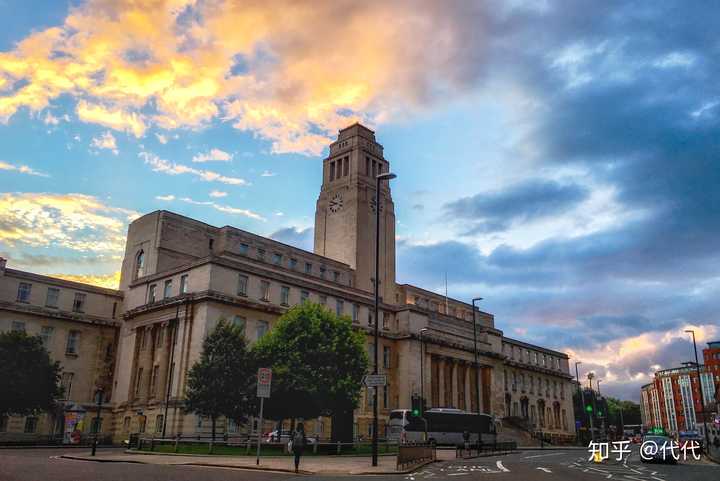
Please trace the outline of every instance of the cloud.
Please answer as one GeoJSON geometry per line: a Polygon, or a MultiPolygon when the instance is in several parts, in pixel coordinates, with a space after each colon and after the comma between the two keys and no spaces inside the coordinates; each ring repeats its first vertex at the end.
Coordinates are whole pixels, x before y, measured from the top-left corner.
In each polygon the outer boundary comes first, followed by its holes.
{"type": "Polygon", "coordinates": [[[91,142],[91,146],[100,149],[104,149],[111,150],[115,156],[119,153],[117,146],[115,138],[108,130],[100,135],[100,137],[94,137],[91,142]]]}
{"type": "Polygon", "coordinates": [[[167,194],[169,195],[156,196],[155,199],[163,201],[171,201],[175,200],[175,196],[171,194],[167,194]]]}
{"type": "MultiPolygon", "coordinates": [[[[218,204],[212,201],[198,201],[188,197],[183,197],[176,199],[182,202],[193,205],[204,206],[208,206],[218,211],[228,214],[244,216],[259,221],[265,222],[267,219],[261,215],[251,210],[226,205],[218,204]]],[[[166,201],[172,201],[177,198],[173,195],[167,195],[165,196],[157,196],[156,199],[166,201]]]]}
{"type": "Polygon", "coordinates": [[[128,223],[139,215],[134,211],[106,205],[96,197],[80,194],[24,193],[1,193],[0,198],[0,241],[11,247],[18,246],[43,247],[53,246],[75,251],[101,253],[116,253],[124,251],[126,230],[128,223]]]}
{"type": "Polygon", "coordinates": [[[89,0],[70,9],[62,24],[30,33],[0,56],[0,121],[7,122],[21,108],[39,111],[64,94],[73,97],[79,119],[142,137],[150,125],[166,129],[199,128],[220,119],[271,142],[273,153],[296,152],[318,155],[339,128],[359,119],[374,123],[464,90],[483,72],[482,60],[486,53],[487,14],[472,4],[441,6],[435,2],[325,1],[306,4],[285,0],[274,2],[194,1],[148,2],[89,0]],[[317,35],[317,26],[322,24],[324,35],[317,35]],[[416,42],[417,38],[428,38],[430,42],[416,42]]]}
{"type": "Polygon", "coordinates": [[[159,133],[155,133],[155,135],[158,141],[162,144],[167,144],[168,140],[168,138],[164,135],[159,133]]]}
{"type": "Polygon", "coordinates": [[[269,235],[270,238],[283,243],[287,244],[312,252],[313,246],[314,229],[311,227],[304,228],[292,227],[288,227],[277,230],[269,235]]]}
{"type": "Polygon", "coordinates": [[[37,171],[25,165],[14,165],[0,160],[0,170],[3,170],[16,172],[29,175],[43,177],[50,177],[49,174],[37,171]]]}
{"type": "Polygon", "coordinates": [[[146,164],[150,165],[153,171],[174,175],[190,174],[197,177],[206,182],[217,182],[232,185],[246,186],[251,184],[241,178],[225,176],[213,171],[207,170],[202,170],[165,160],[152,153],[146,152],[139,152],[139,157],[143,158],[146,164]]]}
{"type": "Polygon", "coordinates": [[[61,256],[59,255],[34,254],[27,252],[17,252],[1,251],[0,256],[8,260],[8,264],[11,268],[38,270],[46,271],[49,267],[68,266],[79,266],[117,265],[122,261],[122,257],[118,254],[112,255],[106,255],[102,254],[61,256]]]}
{"type": "Polygon", "coordinates": [[[47,125],[51,125],[56,126],[60,123],[60,119],[56,117],[49,111],[48,111],[43,119],[43,122],[47,125]]]}
{"type": "Polygon", "coordinates": [[[261,174],[261,177],[273,177],[277,175],[277,173],[272,172],[268,170],[264,170],[261,174]]]}
{"type": "Polygon", "coordinates": [[[228,195],[227,192],[215,190],[212,190],[209,194],[210,197],[216,198],[220,198],[225,197],[228,195]]]}
{"type": "Polygon", "coordinates": [[[117,271],[111,274],[102,275],[94,274],[70,274],[58,273],[50,274],[51,277],[55,277],[71,281],[112,289],[118,289],[120,280],[120,271],[117,271]]]}
{"type": "Polygon", "coordinates": [[[192,159],[193,162],[200,163],[212,161],[223,161],[227,162],[232,160],[233,156],[232,154],[216,148],[212,148],[209,152],[196,154],[192,159]]]}

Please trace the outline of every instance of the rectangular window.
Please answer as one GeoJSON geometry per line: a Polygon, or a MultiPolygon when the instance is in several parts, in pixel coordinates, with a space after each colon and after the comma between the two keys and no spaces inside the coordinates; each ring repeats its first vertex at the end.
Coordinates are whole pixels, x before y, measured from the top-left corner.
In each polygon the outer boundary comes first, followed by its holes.
{"type": "Polygon", "coordinates": [[[37,423],[38,419],[37,418],[32,416],[28,416],[25,420],[25,424],[24,431],[26,433],[35,433],[37,428],[37,423]]]}
{"type": "Polygon", "coordinates": [[[82,293],[75,293],[73,304],[73,312],[82,313],[84,312],[85,303],[86,299],[86,294],[82,293]]]}
{"type": "Polygon", "coordinates": [[[344,309],[344,301],[339,299],[336,299],[336,315],[339,316],[343,315],[344,309]]]}
{"type": "Polygon", "coordinates": [[[269,301],[270,289],[270,282],[266,281],[262,280],[264,281],[261,281],[261,291],[260,293],[261,295],[260,299],[264,301],[269,301]]]}
{"type": "Polygon", "coordinates": [[[159,365],[155,365],[151,371],[150,384],[149,397],[154,397],[156,393],[156,388],[157,380],[159,372],[159,365]]]}
{"type": "Polygon", "coordinates": [[[179,293],[182,294],[186,294],[188,291],[188,275],[182,275],[180,279],[180,289],[179,293]]]}
{"type": "Polygon", "coordinates": [[[373,161],[372,164],[372,176],[373,178],[377,177],[377,163],[373,161]]]}
{"type": "Polygon", "coordinates": [[[21,321],[12,321],[11,326],[11,331],[18,332],[24,332],[26,331],[25,322],[21,321]]]}
{"type": "Polygon", "coordinates": [[[274,253],[273,256],[273,263],[277,265],[281,265],[282,263],[282,258],[283,258],[282,254],[276,253],[274,253]]]}
{"type": "Polygon", "coordinates": [[[320,269],[320,277],[321,279],[325,279],[326,269],[324,266],[321,266],[320,269]]]}
{"type": "Polygon", "coordinates": [[[30,283],[20,282],[18,287],[17,300],[18,302],[29,303],[32,285],[30,283]]]}
{"type": "Polygon", "coordinates": [[[240,329],[243,334],[245,333],[246,321],[246,320],[243,316],[235,315],[233,319],[232,324],[240,329]]]}
{"type": "Polygon", "coordinates": [[[257,258],[260,260],[264,260],[265,258],[265,250],[263,249],[258,248],[257,251],[257,258]]]}
{"type": "Polygon", "coordinates": [[[333,181],[335,177],[335,163],[336,162],[332,161],[329,166],[329,181],[333,181]]]}
{"type": "Polygon", "coordinates": [[[135,390],[135,396],[137,397],[139,396],[142,383],[143,369],[142,367],[138,369],[137,374],[135,390]]]}
{"type": "Polygon", "coordinates": [[[373,313],[371,309],[368,309],[368,326],[373,326],[373,313]]]}
{"type": "Polygon", "coordinates": [[[352,320],[353,322],[357,322],[358,321],[359,307],[357,304],[353,304],[352,307],[352,320]]]}
{"type": "Polygon", "coordinates": [[[389,329],[389,316],[385,315],[384,311],[379,311],[380,320],[382,324],[382,328],[386,330],[389,329]]]}
{"type": "Polygon", "coordinates": [[[123,420],[123,432],[125,433],[129,432],[130,428],[131,417],[130,416],[126,416],[123,420]]]}
{"type": "Polygon", "coordinates": [[[158,348],[162,346],[164,334],[164,328],[161,326],[157,328],[156,332],[155,343],[155,347],[158,348]]]}
{"type": "Polygon", "coordinates": [[[80,331],[76,331],[72,330],[74,331],[69,331],[67,339],[66,348],[66,354],[71,355],[77,355],[79,350],[80,335],[80,331]]]}
{"type": "Polygon", "coordinates": [[[242,296],[247,296],[248,278],[247,276],[240,274],[238,276],[237,291],[237,295],[242,296]]]}
{"type": "Polygon", "coordinates": [[[312,264],[308,262],[306,262],[305,265],[305,273],[307,274],[311,274],[312,272],[312,264]]]}
{"type": "Polygon", "coordinates": [[[145,433],[147,417],[143,415],[140,415],[139,420],[139,424],[138,431],[141,433],[145,433]]]}
{"type": "Polygon", "coordinates": [[[346,156],[343,161],[343,176],[347,176],[349,173],[349,157],[346,156]]]}
{"type": "Polygon", "coordinates": [[[167,298],[172,297],[172,280],[165,280],[164,285],[163,298],[167,298]]]}
{"type": "Polygon", "coordinates": [[[536,366],[538,363],[538,354],[537,352],[533,352],[533,362],[536,366]]]}
{"type": "Polygon", "coordinates": [[[340,281],[340,272],[336,271],[333,271],[333,278],[334,282],[339,283],[340,281]]]}
{"type": "Polygon", "coordinates": [[[366,161],[365,170],[366,175],[370,176],[371,172],[370,171],[370,158],[368,157],[366,157],[366,161]]]}
{"type": "Polygon", "coordinates": [[[259,320],[261,321],[257,321],[256,332],[256,339],[258,340],[262,338],[267,332],[269,327],[267,321],[259,320]]]}
{"type": "Polygon", "coordinates": [[[157,433],[161,433],[162,431],[163,426],[164,422],[164,416],[162,415],[157,415],[156,418],[155,432],[157,433]]]}
{"type": "Polygon", "coordinates": [[[156,300],[156,292],[157,286],[154,284],[149,286],[148,297],[148,303],[154,303],[156,300]]]}
{"type": "Polygon", "coordinates": [[[247,255],[249,250],[249,245],[245,243],[241,243],[239,249],[240,254],[245,255],[247,255]]]}
{"type": "Polygon", "coordinates": [[[71,392],[74,375],[74,373],[70,372],[63,372],[61,379],[61,386],[63,393],[61,398],[66,400],[71,398],[71,392]]]}
{"type": "Polygon", "coordinates": [[[42,339],[43,345],[47,351],[50,349],[52,339],[54,331],[54,327],[50,326],[42,326],[40,335],[42,339]]]}
{"type": "Polygon", "coordinates": [[[529,381],[529,392],[530,394],[534,394],[534,380],[533,376],[530,376],[529,381]]]}
{"type": "Polygon", "coordinates": [[[300,295],[301,302],[304,302],[308,300],[310,295],[309,291],[305,290],[302,290],[301,293],[301,297],[300,295]]]}
{"type": "Polygon", "coordinates": [[[290,305],[289,304],[289,300],[290,288],[286,286],[282,286],[281,289],[281,305],[286,306],[290,305]]]}
{"type": "Polygon", "coordinates": [[[289,265],[290,269],[295,270],[297,267],[297,263],[298,263],[297,259],[293,258],[291,258],[289,262],[289,265]]]}
{"type": "Polygon", "coordinates": [[[391,366],[391,348],[387,346],[383,346],[383,367],[388,370],[391,366]]]}
{"type": "Polygon", "coordinates": [[[59,299],[60,289],[56,288],[49,287],[47,291],[46,301],[45,306],[51,308],[57,308],[59,299]]]}

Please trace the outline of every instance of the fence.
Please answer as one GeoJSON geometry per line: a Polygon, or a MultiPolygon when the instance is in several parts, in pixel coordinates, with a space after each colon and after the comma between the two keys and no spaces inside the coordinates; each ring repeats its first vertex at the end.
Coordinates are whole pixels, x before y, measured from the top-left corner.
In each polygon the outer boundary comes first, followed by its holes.
{"type": "Polygon", "coordinates": [[[434,444],[401,444],[398,448],[397,463],[396,470],[401,470],[408,469],[421,463],[428,461],[432,461],[436,460],[436,448],[434,444]]]}
{"type": "Polygon", "coordinates": [[[478,447],[477,445],[469,445],[467,449],[459,446],[456,450],[456,458],[465,458],[479,456],[485,454],[491,455],[500,454],[508,454],[517,450],[517,443],[513,441],[514,442],[500,442],[489,444],[483,444],[478,447]]]}

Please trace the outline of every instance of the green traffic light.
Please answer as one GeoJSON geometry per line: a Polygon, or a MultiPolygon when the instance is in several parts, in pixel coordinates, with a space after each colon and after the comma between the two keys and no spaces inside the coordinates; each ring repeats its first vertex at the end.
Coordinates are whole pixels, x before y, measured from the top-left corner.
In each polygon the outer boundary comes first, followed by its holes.
{"type": "Polygon", "coordinates": [[[419,416],[419,410],[413,410],[412,413],[413,416],[419,416]]]}
{"type": "Polygon", "coordinates": [[[589,413],[591,413],[593,411],[592,406],[588,405],[589,406],[586,406],[585,410],[589,413]]]}

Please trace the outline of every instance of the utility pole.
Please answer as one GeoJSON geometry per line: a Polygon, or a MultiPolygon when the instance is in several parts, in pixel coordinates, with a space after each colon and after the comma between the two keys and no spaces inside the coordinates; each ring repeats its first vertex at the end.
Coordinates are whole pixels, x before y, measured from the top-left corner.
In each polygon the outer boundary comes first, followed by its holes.
{"type": "Polygon", "coordinates": [[[706,442],[705,447],[706,453],[709,448],[709,444],[710,444],[708,428],[705,413],[705,404],[704,391],[702,385],[702,381],[699,364],[694,330],[685,330],[685,332],[692,334],[693,343],[695,358],[695,363],[696,371],[698,379],[698,386],[700,391],[701,407],[701,414],[703,419],[704,433],[706,442]]]}
{"type": "MultiPolygon", "coordinates": [[[[579,380],[579,376],[578,365],[583,363],[579,361],[575,362],[576,378],[578,385],[578,390],[580,395],[581,405],[581,412],[585,412],[585,403],[584,392],[582,388],[581,384],[579,380]]],[[[587,412],[590,426],[592,424],[591,415],[587,412]]],[[[593,439],[592,436],[592,430],[591,433],[591,439],[593,439]]],[[[582,413],[580,417],[582,418],[582,413]]],[[[578,438],[579,440],[579,433],[578,438]]]]}
{"type": "Polygon", "coordinates": [[[594,421],[593,419],[596,412],[596,406],[594,393],[592,389],[592,380],[594,376],[594,372],[589,372],[587,376],[589,381],[590,391],[592,398],[592,411],[588,412],[589,416],[591,435],[591,441],[595,442],[594,441],[594,421]]]}

